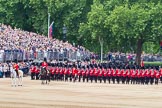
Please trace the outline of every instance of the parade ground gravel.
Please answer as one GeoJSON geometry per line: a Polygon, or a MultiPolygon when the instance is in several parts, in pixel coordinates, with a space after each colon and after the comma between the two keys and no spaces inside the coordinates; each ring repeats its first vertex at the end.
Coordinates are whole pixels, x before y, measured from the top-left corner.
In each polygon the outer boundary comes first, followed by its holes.
{"type": "Polygon", "coordinates": [[[25,77],[24,80],[24,85],[21,87],[11,87],[11,79],[9,78],[1,78],[0,81],[0,108],[162,108],[162,84],[156,85],[131,85],[100,83],[92,83],[74,82],[76,83],[70,82],[53,81],[48,85],[41,85],[41,81],[37,80],[30,80],[30,77],[25,77]]]}

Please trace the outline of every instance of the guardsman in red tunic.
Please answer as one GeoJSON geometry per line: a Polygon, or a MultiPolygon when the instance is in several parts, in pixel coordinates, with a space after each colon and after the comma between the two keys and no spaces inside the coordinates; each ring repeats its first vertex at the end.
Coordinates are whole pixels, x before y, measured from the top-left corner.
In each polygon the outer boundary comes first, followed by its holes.
{"type": "Polygon", "coordinates": [[[99,76],[101,69],[98,65],[98,68],[96,70],[97,80],[98,80],[100,76],[99,76]]]}
{"type": "Polygon", "coordinates": [[[76,67],[75,65],[72,69],[72,74],[73,82],[75,82],[77,78],[78,70],[77,71],[76,67]]]}
{"type": "Polygon", "coordinates": [[[58,80],[61,80],[61,75],[62,67],[60,65],[58,73],[58,80]]]}
{"type": "Polygon", "coordinates": [[[18,77],[19,77],[19,72],[18,74],[19,66],[16,62],[14,65],[15,66],[13,66],[16,72],[18,77]]]}
{"type": "Polygon", "coordinates": [[[90,75],[89,70],[89,66],[87,66],[86,73],[86,77],[87,83],[89,81],[89,77],[90,75]]]}
{"type": "Polygon", "coordinates": [[[136,85],[138,82],[138,76],[137,76],[139,69],[135,69],[135,81],[136,85]]]}
{"type": "Polygon", "coordinates": [[[108,74],[106,70],[107,69],[104,69],[102,70],[103,74],[103,78],[105,84],[107,79],[107,74],[108,74]]]}
{"type": "Polygon", "coordinates": [[[54,80],[57,80],[57,73],[58,75],[57,71],[58,73],[58,68],[57,63],[54,68],[55,68],[54,76],[54,80]]]}
{"type": "Polygon", "coordinates": [[[145,82],[145,75],[146,71],[143,69],[141,69],[141,74],[142,72],[141,77],[141,84],[143,84],[144,86],[145,82]]]}
{"type": "Polygon", "coordinates": [[[125,69],[123,75],[125,78],[125,85],[127,82],[128,78],[127,74],[129,70],[127,69],[125,69]]]}
{"type": "Polygon", "coordinates": [[[124,70],[125,69],[121,69],[121,76],[122,84],[125,84],[126,74],[124,70]]]}
{"type": "Polygon", "coordinates": [[[120,75],[121,77],[120,69],[116,69],[116,77],[118,85],[120,82],[120,75]]]}
{"type": "Polygon", "coordinates": [[[58,70],[57,71],[58,73],[57,80],[60,80],[60,73],[62,69],[61,70],[61,66],[58,66],[58,70]]]}
{"type": "Polygon", "coordinates": [[[116,70],[112,68],[111,70],[112,74],[112,78],[113,84],[115,84],[116,72],[116,70]]]}
{"type": "Polygon", "coordinates": [[[94,74],[94,78],[96,84],[97,82],[98,72],[96,67],[93,69],[94,73],[93,71],[94,74]]]}
{"type": "Polygon", "coordinates": [[[155,78],[155,85],[158,85],[158,82],[160,78],[160,73],[157,71],[155,78]]]}
{"type": "Polygon", "coordinates": [[[46,71],[46,75],[48,73],[47,68],[48,65],[46,61],[46,58],[43,59],[45,60],[41,63],[41,67],[43,68],[40,68],[46,71]]]}
{"type": "Polygon", "coordinates": [[[66,69],[67,69],[64,65],[63,72],[63,79],[62,79],[64,82],[65,78],[66,69]]]}
{"type": "Polygon", "coordinates": [[[146,74],[145,79],[145,84],[148,84],[149,82],[150,72],[147,68],[146,71],[145,76],[146,74]]]}
{"type": "Polygon", "coordinates": [[[71,81],[73,79],[71,78],[72,76],[72,67],[71,69],[70,65],[68,65],[68,69],[67,74],[68,72],[68,78],[70,79],[67,79],[71,81]]]}
{"type": "Polygon", "coordinates": [[[68,81],[68,74],[69,70],[66,66],[64,73],[65,78],[65,82],[68,81]]]}
{"type": "Polygon", "coordinates": [[[126,84],[129,84],[131,75],[130,72],[130,70],[128,69],[126,69],[126,84]]]}
{"type": "Polygon", "coordinates": [[[86,72],[85,67],[83,67],[82,72],[82,76],[83,82],[85,82],[86,76],[86,72]]]}
{"type": "Polygon", "coordinates": [[[51,74],[53,74],[53,80],[55,80],[56,69],[55,65],[52,65],[53,69],[52,67],[52,71],[51,74]]]}
{"type": "Polygon", "coordinates": [[[141,78],[141,71],[139,69],[136,70],[137,71],[136,73],[137,73],[137,84],[140,84],[141,81],[140,77],[141,78]],[[137,70],[138,70],[138,71],[137,70]]]}
{"type": "Polygon", "coordinates": [[[54,80],[55,68],[53,67],[50,69],[51,75],[52,80],[54,80]]]}
{"type": "MultiPolygon", "coordinates": [[[[75,76],[75,67],[72,68],[72,79],[74,79],[75,76]]],[[[73,81],[74,81],[74,80],[73,81]]]]}
{"type": "Polygon", "coordinates": [[[133,68],[132,70],[132,74],[131,75],[132,79],[131,84],[133,83],[134,85],[136,82],[136,72],[133,68]]]}
{"type": "Polygon", "coordinates": [[[80,83],[81,79],[81,75],[82,71],[81,67],[79,67],[78,72],[78,80],[80,83]]]}
{"type": "Polygon", "coordinates": [[[43,63],[42,61],[42,67],[46,69],[47,69],[48,64],[47,63],[45,60],[43,63]]]}
{"type": "Polygon", "coordinates": [[[137,84],[141,84],[141,72],[139,67],[137,75],[137,84]]]}
{"type": "Polygon", "coordinates": [[[143,70],[142,69],[138,70],[141,72],[138,73],[140,73],[138,77],[140,78],[140,84],[142,84],[142,76],[143,70]]]}
{"type": "Polygon", "coordinates": [[[60,80],[63,81],[64,79],[64,67],[61,67],[60,74],[60,80]]]}
{"type": "Polygon", "coordinates": [[[31,76],[31,80],[34,80],[35,72],[34,65],[31,65],[30,70],[31,76]]]}
{"type": "Polygon", "coordinates": [[[68,66],[67,73],[68,78],[70,79],[71,74],[71,70],[70,66],[68,66]]]}
{"type": "Polygon", "coordinates": [[[153,70],[153,69],[148,70],[150,71],[150,84],[152,85],[154,81],[154,76],[155,74],[153,73],[156,73],[156,69],[153,70]]]}
{"type": "Polygon", "coordinates": [[[93,81],[93,77],[94,73],[92,72],[94,72],[92,66],[89,71],[90,72],[90,76],[91,84],[93,81]]]}
{"type": "Polygon", "coordinates": [[[40,69],[37,65],[35,68],[35,70],[36,80],[39,80],[40,69]]]}
{"type": "Polygon", "coordinates": [[[99,78],[100,84],[102,82],[103,72],[103,71],[102,67],[99,68],[101,68],[98,76],[99,78]]]}
{"type": "Polygon", "coordinates": [[[70,64],[69,67],[70,65],[69,70],[69,75],[70,81],[71,83],[72,79],[73,75],[72,76],[73,72],[73,69],[70,64]]]}
{"type": "Polygon", "coordinates": [[[59,66],[58,71],[58,80],[61,80],[61,74],[62,68],[63,67],[59,66]]]}
{"type": "Polygon", "coordinates": [[[55,70],[55,80],[57,80],[58,82],[59,76],[58,78],[59,70],[59,69],[58,64],[55,70]]]}
{"type": "Polygon", "coordinates": [[[134,70],[132,69],[130,69],[130,75],[131,85],[133,83],[134,79],[134,70]]]}
{"type": "Polygon", "coordinates": [[[77,80],[78,72],[77,66],[74,71],[75,75],[74,76],[74,82],[77,80]]]}
{"type": "Polygon", "coordinates": [[[109,69],[111,68],[107,69],[107,78],[109,82],[110,85],[111,82],[111,77],[112,77],[111,73],[111,69],[109,69]]]}

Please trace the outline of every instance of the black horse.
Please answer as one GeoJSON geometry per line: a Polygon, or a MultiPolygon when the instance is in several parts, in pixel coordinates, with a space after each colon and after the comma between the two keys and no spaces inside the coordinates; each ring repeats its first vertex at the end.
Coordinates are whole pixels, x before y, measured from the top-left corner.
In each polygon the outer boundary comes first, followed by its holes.
{"type": "Polygon", "coordinates": [[[50,80],[50,73],[47,69],[46,71],[46,68],[41,67],[40,76],[41,81],[42,79],[42,83],[40,84],[49,84],[50,80]],[[45,82],[44,83],[44,81],[45,81],[45,82]]]}

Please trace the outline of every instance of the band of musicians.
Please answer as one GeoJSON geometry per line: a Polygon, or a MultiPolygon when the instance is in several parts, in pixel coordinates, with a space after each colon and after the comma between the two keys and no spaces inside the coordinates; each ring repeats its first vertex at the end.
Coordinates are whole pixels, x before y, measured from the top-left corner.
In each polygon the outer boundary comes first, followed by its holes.
{"type": "Polygon", "coordinates": [[[146,67],[142,64],[141,66],[131,65],[125,65],[118,63],[114,64],[110,63],[97,64],[93,63],[91,64],[81,65],[77,63],[60,63],[62,62],[56,63],[47,63],[47,61],[45,60],[41,63],[34,63],[32,64],[30,69],[31,75],[31,80],[39,80],[39,74],[41,69],[40,68],[42,67],[46,69],[50,74],[51,81],[52,80],[59,81],[63,81],[68,82],[66,81],[73,82],[81,82],[100,83],[119,84],[137,84],[146,85],[151,84],[151,85],[155,84],[158,85],[160,80],[161,83],[162,81],[162,69],[158,67],[154,67],[152,66],[146,67]]]}

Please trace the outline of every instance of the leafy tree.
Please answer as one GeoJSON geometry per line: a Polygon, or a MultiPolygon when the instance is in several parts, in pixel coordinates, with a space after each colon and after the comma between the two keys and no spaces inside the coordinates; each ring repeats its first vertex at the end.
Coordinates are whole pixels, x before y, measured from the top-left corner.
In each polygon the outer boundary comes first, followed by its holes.
{"type": "Polygon", "coordinates": [[[107,16],[106,11],[105,12],[104,7],[102,3],[101,4],[99,0],[94,0],[92,7],[91,5],[91,10],[88,14],[88,22],[83,24],[81,24],[80,29],[80,33],[83,35],[87,35],[84,33],[90,32],[89,36],[94,40],[92,42],[96,42],[95,40],[97,40],[98,41],[96,45],[98,45],[98,42],[100,42],[99,43],[101,47],[101,63],[102,61],[103,47],[104,41],[108,39],[109,38],[107,34],[108,32],[108,31],[105,27],[104,28],[105,24],[104,22],[107,16]]]}
{"type": "Polygon", "coordinates": [[[159,37],[161,34],[161,28],[162,30],[160,23],[156,23],[158,22],[162,22],[162,20],[160,16],[158,16],[162,13],[159,11],[162,7],[160,3],[156,5],[153,3],[136,3],[132,5],[131,6],[127,4],[120,6],[119,6],[114,9],[109,17],[108,16],[106,22],[108,27],[109,26],[110,26],[113,33],[116,37],[118,40],[122,40],[126,38],[129,41],[134,43],[135,42],[137,46],[136,47],[136,63],[139,64],[140,64],[141,59],[142,47],[144,43],[150,41],[154,41],[159,38],[159,37]]]}
{"type": "Polygon", "coordinates": [[[32,31],[33,29],[31,22],[32,23],[30,16],[32,16],[33,12],[33,11],[29,4],[29,0],[22,0],[24,1],[17,0],[11,1],[1,0],[0,3],[0,22],[3,22],[5,24],[17,27],[25,30],[32,31]]]}

